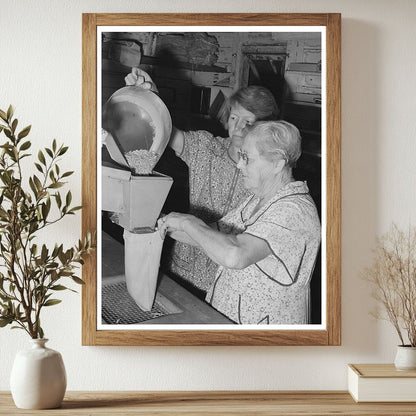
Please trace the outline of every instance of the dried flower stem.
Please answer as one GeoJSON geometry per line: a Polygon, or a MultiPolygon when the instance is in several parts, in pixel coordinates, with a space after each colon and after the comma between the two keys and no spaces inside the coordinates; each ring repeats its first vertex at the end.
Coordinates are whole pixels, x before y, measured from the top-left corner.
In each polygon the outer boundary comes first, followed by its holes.
{"type": "Polygon", "coordinates": [[[373,285],[374,289],[373,296],[383,307],[385,314],[379,313],[374,314],[376,318],[388,320],[394,327],[399,337],[401,345],[407,345],[416,346],[416,228],[409,227],[406,232],[399,229],[394,223],[389,232],[378,239],[374,252],[375,256],[372,267],[366,268],[363,273],[363,277],[373,285]]]}

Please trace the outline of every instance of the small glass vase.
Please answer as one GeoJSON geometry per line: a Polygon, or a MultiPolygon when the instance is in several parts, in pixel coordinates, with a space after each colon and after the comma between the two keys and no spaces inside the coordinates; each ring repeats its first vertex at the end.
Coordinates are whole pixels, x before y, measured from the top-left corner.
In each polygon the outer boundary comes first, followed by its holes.
{"type": "Polygon", "coordinates": [[[10,384],[12,396],[16,407],[24,409],[47,409],[56,408],[61,405],[66,389],[66,373],[61,354],[55,350],[47,348],[45,345],[48,339],[31,339],[31,348],[17,353],[14,362],[11,373],[10,384]]]}
{"type": "Polygon", "coordinates": [[[397,370],[402,371],[416,371],[416,348],[409,345],[399,345],[397,348],[396,358],[395,356],[394,364],[397,370]]]}

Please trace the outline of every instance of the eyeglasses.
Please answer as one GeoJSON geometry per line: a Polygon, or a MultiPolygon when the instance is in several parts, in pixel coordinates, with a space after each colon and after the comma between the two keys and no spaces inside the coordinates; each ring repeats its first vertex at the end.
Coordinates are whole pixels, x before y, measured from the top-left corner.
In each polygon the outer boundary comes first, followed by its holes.
{"type": "MultiPolygon", "coordinates": [[[[239,159],[243,161],[245,165],[248,165],[249,161],[249,158],[247,153],[241,149],[240,148],[237,152],[239,159]]],[[[277,149],[274,151],[282,155],[285,162],[287,165],[289,162],[289,160],[287,155],[286,152],[280,149],[277,149]]]]}

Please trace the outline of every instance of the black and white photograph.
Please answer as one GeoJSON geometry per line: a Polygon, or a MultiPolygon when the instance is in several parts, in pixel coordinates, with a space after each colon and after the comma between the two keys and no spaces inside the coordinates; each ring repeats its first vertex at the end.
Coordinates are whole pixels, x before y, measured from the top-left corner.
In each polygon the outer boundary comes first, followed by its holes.
{"type": "Polygon", "coordinates": [[[325,27],[207,27],[195,28],[101,27],[97,35],[97,198],[98,255],[97,278],[97,324],[99,329],[214,329],[324,329],[326,324],[326,115],[325,109],[326,69],[325,27]]]}

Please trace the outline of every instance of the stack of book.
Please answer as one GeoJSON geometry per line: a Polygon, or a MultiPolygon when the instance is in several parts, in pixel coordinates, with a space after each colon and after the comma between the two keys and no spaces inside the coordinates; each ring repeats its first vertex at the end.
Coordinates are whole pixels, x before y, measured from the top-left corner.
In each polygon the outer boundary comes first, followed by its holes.
{"type": "Polygon", "coordinates": [[[398,371],[393,364],[348,364],[348,388],[350,393],[356,402],[416,402],[416,371],[398,371]]]}

